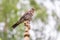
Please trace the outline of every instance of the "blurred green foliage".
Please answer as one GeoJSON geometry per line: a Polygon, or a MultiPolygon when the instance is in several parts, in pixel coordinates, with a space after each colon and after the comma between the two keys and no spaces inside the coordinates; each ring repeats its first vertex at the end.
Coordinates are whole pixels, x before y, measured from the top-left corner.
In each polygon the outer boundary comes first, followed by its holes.
{"type": "Polygon", "coordinates": [[[48,13],[47,15],[46,10],[44,7],[40,7],[42,8],[36,12],[37,14],[35,18],[35,19],[39,19],[43,22],[46,22],[48,17],[48,13]]]}
{"type": "Polygon", "coordinates": [[[0,40],[2,40],[1,37],[0,40]]]}
{"type": "Polygon", "coordinates": [[[37,4],[35,0],[28,0],[30,1],[30,5],[36,9],[34,10],[36,10],[40,9],[40,5],[37,4]]]}
{"type": "Polygon", "coordinates": [[[46,12],[46,8],[43,6],[39,6],[41,5],[37,4],[35,0],[30,0],[30,5],[35,8],[36,12],[36,15],[34,20],[37,19],[41,19],[42,22],[46,22],[48,17],[48,14],[46,12]]]}
{"type": "Polygon", "coordinates": [[[19,0],[2,0],[2,4],[0,4],[0,10],[1,10],[0,15],[0,22],[5,22],[4,30],[2,39],[4,40],[8,40],[8,38],[7,35],[8,37],[7,31],[8,29],[7,28],[11,27],[12,24],[17,21],[18,17],[17,13],[18,9],[17,9],[16,5],[18,1],[19,0]],[[1,8],[2,8],[3,9],[1,9],[1,8]],[[13,15],[12,16],[12,14],[13,14],[13,15]]]}
{"type": "Polygon", "coordinates": [[[60,24],[57,29],[59,32],[60,30],[60,24]]]}

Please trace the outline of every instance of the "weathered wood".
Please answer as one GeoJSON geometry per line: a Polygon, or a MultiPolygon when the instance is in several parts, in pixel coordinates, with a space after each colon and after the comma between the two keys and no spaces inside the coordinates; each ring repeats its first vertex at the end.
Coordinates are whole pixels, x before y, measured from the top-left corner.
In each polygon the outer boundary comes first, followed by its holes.
{"type": "Polygon", "coordinates": [[[30,40],[30,36],[29,32],[30,28],[30,22],[28,21],[24,21],[25,28],[24,39],[25,40],[30,40]]]}

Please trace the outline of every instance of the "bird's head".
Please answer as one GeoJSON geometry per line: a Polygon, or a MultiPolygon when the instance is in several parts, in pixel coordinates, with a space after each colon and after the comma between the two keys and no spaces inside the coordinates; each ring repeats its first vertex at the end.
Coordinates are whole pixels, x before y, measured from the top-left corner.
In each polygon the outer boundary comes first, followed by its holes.
{"type": "Polygon", "coordinates": [[[33,8],[31,8],[30,11],[30,13],[34,13],[35,9],[33,8]]]}

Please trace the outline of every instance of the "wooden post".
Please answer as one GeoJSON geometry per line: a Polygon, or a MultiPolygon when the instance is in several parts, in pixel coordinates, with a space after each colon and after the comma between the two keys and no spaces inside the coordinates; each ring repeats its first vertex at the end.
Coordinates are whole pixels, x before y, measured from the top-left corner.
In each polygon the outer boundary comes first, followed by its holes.
{"type": "Polygon", "coordinates": [[[28,21],[24,21],[25,28],[24,39],[25,40],[30,40],[30,36],[29,32],[30,28],[30,22],[28,21]]]}

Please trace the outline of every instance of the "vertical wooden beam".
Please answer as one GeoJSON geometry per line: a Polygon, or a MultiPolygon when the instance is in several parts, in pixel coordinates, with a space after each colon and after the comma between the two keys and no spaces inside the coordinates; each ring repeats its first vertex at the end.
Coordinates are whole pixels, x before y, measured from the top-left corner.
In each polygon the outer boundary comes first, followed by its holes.
{"type": "Polygon", "coordinates": [[[30,28],[30,22],[28,21],[24,21],[25,29],[24,36],[24,40],[30,40],[30,36],[29,32],[30,28]]]}

